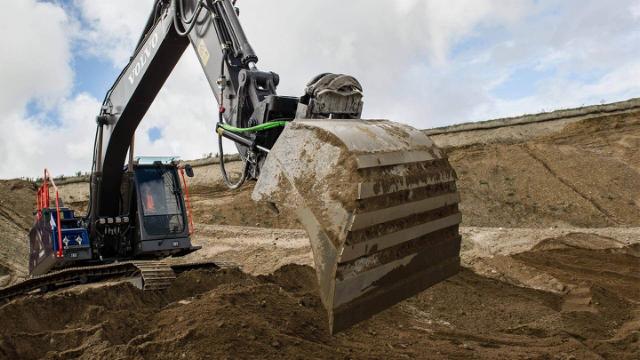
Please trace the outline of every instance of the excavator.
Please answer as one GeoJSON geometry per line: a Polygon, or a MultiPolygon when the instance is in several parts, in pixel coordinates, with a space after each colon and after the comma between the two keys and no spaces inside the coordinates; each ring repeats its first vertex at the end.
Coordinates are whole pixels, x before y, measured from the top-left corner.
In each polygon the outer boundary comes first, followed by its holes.
{"type": "Polygon", "coordinates": [[[460,233],[459,193],[456,188],[456,175],[445,154],[424,133],[409,126],[385,120],[362,120],[363,88],[353,76],[324,73],[313,78],[299,97],[277,95],[279,74],[257,69],[258,59],[241,26],[235,0],[156,0],[131,60],[108,91],[97,118],[88,214],[81,218],[63,205],[52,177],[46,172],[39,195],[35,222],[30,234],[30,279],[0,291],[0,299],[6,300],[28,293],[77,283],[138,274],[143,289],[158,290],[168,287],[176,273],[197,268],[221,268],[226,264],[218,262],[168,264],[167,258],[183,256],[199,249],[191,243],[192,224],[185,175],[193,177],[193,169],[174,158],[134,158],[134,135],[147,110],[189,45],[194,49],[219,108],[215,133],[218,139],[221,172],[228,187],[235,190],[248,181],[256,181],[251,198],[276,212],[290,208],[309,234],[320,296],[328,314],[329,330],[333,333],[347,328],[459,272],[460,233]],[[226,172],[223,139],[234,142],[243,165],[240,175],[226,172]],[[55,191],[55,206],[50,198],[51,186],[55,191]]]}

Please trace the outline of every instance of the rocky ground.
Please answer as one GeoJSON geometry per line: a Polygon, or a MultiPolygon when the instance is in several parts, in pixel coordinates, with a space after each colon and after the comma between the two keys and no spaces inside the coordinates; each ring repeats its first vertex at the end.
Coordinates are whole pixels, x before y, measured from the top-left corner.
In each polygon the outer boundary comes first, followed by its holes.
{"type": "MultiPolygon", "coordinates": [[[[458,275],[336,336],[328,336],[325,313],[317,295],[311,254],[306,234],[290,214],[278,216],[250,201],[251,185],[238,192],[223,189],[216,167],[197,168],[191,189],[196,223],[195,241],[204,249],[189,256],[187,260],[218,259],[242,263],[242,269],[214,272],[196,271],[183,274],[165,293],[144,293],[123,282],[81,286],[40,296],[25,297],[0,307],[0,358],[48,359],[172,359],[181,358],[242,359],[246,358],[319,359],[432,359],[636,359],[640,357],[640,154],[640,115],[633,113],[576,120],[553,132],[529,133],[525,139],[471,141],[447,147],[451,161],[458,172],[464,218],[462,260],[465,269],[458,275]]],[[[11,282],[25,274],[26,230],[30,224],[35,188],[26,182],[0,182],[0,281],[11,282]]],[[[63,197],[78,210],[86,206],[87,184],[78,183],[62,186],[63,197]]]]}

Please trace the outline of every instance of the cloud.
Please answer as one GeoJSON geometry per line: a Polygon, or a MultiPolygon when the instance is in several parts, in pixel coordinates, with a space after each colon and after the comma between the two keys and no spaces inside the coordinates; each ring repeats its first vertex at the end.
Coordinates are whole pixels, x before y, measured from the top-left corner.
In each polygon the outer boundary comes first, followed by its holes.
{"type": "Polygon", "coordinates": [[[3,178],[9,178],[25,176],[41,176],[43,168],[49,168],[54,175],[73,174],[77,171],[86,171],[90,166],[92,157],[93,137],[95,130],[94,114],[100,103],[90,95],[80,94],[72,98],[63,100],[56,105],[54,110],[60,115],[58,124],[48,124],[35,117],[23,116],[17,112],[3,118],[2,129],[0,133],[0,172],[3,178]]]}
{"type": "Polygon", "coordinates": [[[45,158],[51,154],[64,154],[49,137],[52,131],[58,131],[56,123],[42,114],[28,113],[28,105],[32,104],[31,108],[46,112],[55,110],[70,94],[73,81],[73,73],[70,63],[72,55],[70,50],[71,44],[67,31],[70,25],[70,19],[62,8],[52,3],[42,3],[31,0],[6,2],[0,16],[0,29],[3,33],[0,56],[0,113],[0,175],[4,177],[13,177],[23,175],[34,175],[43,165],[45,158]]]}
{"type": "Polygon", "coordinates": [[[432,0],[422,2],[416,1],[410,9],[406,10],[406,15],[410,15],[416,11],[425,15],[418,17],[418,23],[424,26],[413,34],[422,34],[427,35],[419,46],[423,46],[428,49],[432,61],[438,65],[445,65],[452,46],[467,36],[473,36],[479,26],[498,28],[511,25],[520,20],[533,8],[533,1],[527,0],[517,0],[508,2],[489,0],[455,0],[445,1],[432,0]]]}
{"type": "MultiPolygon", "coordinates": [[[[218,116],[216,101],[208,84],[204,77],[194,51],[189,48],[178,64],[164,86],[138,129],[136,137],[136,154],[150,156],[180,156],[187,159],[193,159],[209,153],[217,153],[217,136],[214,131],[218,116]],[[163,136],[153,141],[146,135],[151,128],[160,128],[163,136]]],[[[229,152],[233,149],[228,146],[229,152]]]]}
{"type": "Polygon", "coordinates": [[[485,102],[474,107],[467,117],[467,121],[537,112],[599,103],[617,101],[640,95],[640,85],[637,72],[640,54],[640,20],[630,15],[629,8],[632,1],[620,1],[615,8],[606,2],[594,1],[559,1],[546,3],[544,7],[538,6],[531,17],[509,28],[509,40],[505,43],[497,43],[485,50],[486,60],[480,63],[481,69],[500,69],[501,75],[492,77],[501,80],[494,83],[487,89],[490,95],[485,102]],[[539,75],[528,87],[531,91],[525,96],[514,98],[495,96],[492,92],[499,87],[515,84],[514,93],[523,85],[531,71],[539,75]]]}
{"type": "MultiPolygon", "coordinates": [[[[259,68],[281,74],[280,95],[300,95],[307,81],[320,72],[350,73],[362,81],[365,91],[365,118],[386,118],[424,128],[600,102],[620,100],[640,95],[640,1],[621,0],[612,5],[598,0],[450,0],[364,0],[280,1],[239,0],[242,24],[260,59],[259,68]]],[[[0,177],[38,174],[46,163],[57,173],[88,170],[100,94],[78,94],[74,87],[73,57],[107,60],[118,70],[127,63],[151,9],[152,0],[114,0],[110,1],[74,0],[62,7],[56,3],[27,0],[7,3],[0,17],[0,25],[6,34],[19,27],[22,35],[0,38],[4,52],[0,54],[0,110],[4,115],[0,120],[0,177]]],[[[193,50],[189,49],[160,93],[138,130],[136,153],[148,155],[178,155],[189,159],[217,150],[214,128],[217,106],[193,50]],[[152,142],[147,132],[152,128],[163,135],[152,142]]]]}
{"type": "Polygon", "coordinates": [[[261,59],[259,67],[280,73],[281,78],[280,93],[291,95],[300,95],[307,80],[319,73],[327,71],[352,74],[362,82],[365,92],[365,118],[389,118],[420,127],[436,126],[446,121],[460,121],[466,119],[471,107],[459,105],[475,105],[477,101],[484,101],[485,78],[467,70],[468,64],[451,59],[451,50],[464,39],[481,36],[480,27],[500,28],[511,25],[525,15],[530,2],[526,1],[495,2],[491,1],[405,1],[386,0],[373,2],[364,0],[344,1],[331,0],[302,2],[293,0],[282,0],[276,9],[268,1],[244,0],[238,3],[242,6],[241,20],[254,47],[261,59]],[[264,18],[274,19],[265,31],[264,18]]]}
{"type": "Polygon", "coordinates": [[[640,1],[637,2],[630,7],[631,13],[634,17],[635,18],[640,18],[640,1]]]}
{"type": "MultiPolygon", "coordinates": [[[[365,117],[388,118],[423,128],[535,111],[566,106],[578,106],[590,99],[580,91],[588,82],[570,80],[585,75],[589,78],[601,77],[640,59],[639,23],[628,12],[630,1],[621,1],[615,8],[602,1],[439,1],[417,0],[385,1],[308,1],[282,0],[276,10],[269,2],[254,0],[241,0],[241,19],[256,51],[261,58],[260,67],[278,72],[281,76],[280,93],[295,95],[300,94],[304,82],[317,73],[328,71],[354,74],[363,84],[365,91],[365,117]],[[493,89],[506,82],[520,83],[529,79],[518,78],[518,70],[530,68],[541,74],[536,86],[527,86],[532,92],[521,95],[540,100],[521,110],[511,105],[523,102],[505,100],[494,94],[493,89]],[[552,99],[544,92],[551,84],[567,86],[562,91],[575,91],[575,95],[552,99]],[[266,31],[264,25],[264,18],[274,19],[266,31]]],[[[609,101],[621,100],[626,96],[640,93],[640,85],[626,83],[626,90],[603,92],[604,98],[609,101]]]]}
{"type": "Polygon", "coordinates": [[[95,56],[109,58],[118,68],[126,65],[135,45],[140,37],[142,30],[151,11],[154,0],[114,0],[106,1],[84,0],[73,0],[84,26],[78,39],[81,43],[83,50],[95,56]]]}
{"type": "MultiPolygon", "coordinates": [[[[386,117],[422,128],[503,115],[521,101],[504,101],[493,93],[494,88],[523,80],[518,78],[519,69],[530,68],[541,74],[554,73],[558,78],[540,79],[540,86],[528,86],[529,90],[544,89],[546,84],[568,84],[576,72],[605,74],[637,57],[639,47],[634,45],[632,17],[628,15],[632,2],[615,7],[596,1],[551,1],[543,3],[532,0],[495,1],[487,0],[456,0],[444,2],[435,0],[354,0],[346,2],[337,0],[316,1],[280,0],[277,7],[272,3],[258,0],[240,0],[241,20],[248,36],[261,59],[258,67],[281,74],[280,94],[299,95],[310,78],[319,73],[328,71],[354,74],[365,86],[365,116],[375,118],[386,117]]],[[[104,10],[100,1],[76,0],[83,16],[92,32],[92,48],[109,50],[116,63],[129,56],[149,12],[150,0],[141,1],[131,8],[118,3],[104,10]],[[103,42],[113,45],[104,48],[103,42]]],[[[164,94],[176,97],[183,93],[204,94],[203,103],[191,102],[194,108],[213,109],[206,83],[193,54],[190,50],[179,67],[188,78],[174,75],[151,109],[156,119],[166,116],[153,109],[162,107],[166,114],[181,112],[161,103],[177,103],[164,94]]],[[[566,101],[551,101],[545,108],[566,105],[566,101]]],[[[608,99],[617,100],[623,95],[608,92],[608,99]]],[[[550,99],[544,94],[530,94],[537,99],[550,99]]],[[[146,119],[143,125],[156,124],[159,120],[146,119]]],[[[191,119],[192,123],[205,124],[205,119],[191,119]]],[[[571,102],[578,106],[584,97],[571,102]]],[[[179,134],[163,131],[173,138],[179,134]]],[[[529,107],[520,112],[538,111],[529,107]]],[[[215,114],[207,111],[207,119],[215,114]]]]}
{"type": "Polygon", "coordinates": [[[7,2],[0,13],[0,30],[4,34],[2,38],[0,56],[0,109],[3,114],[23,111],[25,104],[33,100],[37,101],[42,105],[50,106],[68,94],[71,89],[73,73],[69,63],[71,58],[70,43],[66,30],[69,20],[62,8],[50,3],[39,3],[33,0],[7,2]]]}

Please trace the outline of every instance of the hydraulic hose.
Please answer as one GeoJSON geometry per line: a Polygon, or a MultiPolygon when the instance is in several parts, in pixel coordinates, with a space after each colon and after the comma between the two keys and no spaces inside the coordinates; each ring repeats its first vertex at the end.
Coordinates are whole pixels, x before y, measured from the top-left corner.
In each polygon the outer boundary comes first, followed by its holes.
{"type": "MultiPolygon", "coordinates": [[[[223,144],[223,136],[219,132],[218,136],[219,158],[220,170],[225,184],[229,189],[234,190],[240,188],[244,183],[248,177],[249,165],[249,159],[243,159],[244,161],[242,172],[240,178],[235,183],[231,181],[226,170],[225,164],[223,144]]],[[[220,67],[220,77],[223,81],[220,89],[220,105],[218,115],[219,115],[218,122],[220,126],[227,126],[230,128],[234,128],[234,127],[226,123],[223,114],[225,112],[224,107],[224,93],[226,86],[223,82],[226,81],[225,74],[225,60],[227,56],[227,49],[223,49],[223,55],[220,67]]]]}
{"type": "Polygon", "coordinates": [[[174,0],[174,5],[176,1],[180,4],[176,4],[176,14],[173,19],[175,29],[178,35],[183,37],[188,35],[192,31],[194,27],[197,22],[196,20],[199,16],[201,11],[205,8],[202,1],[199,2],[191,18],[187,21],[184,20],[184,14],[182,8],[182,0],[174,0]],[[180,22],[182,27],[184,31],[180,30],[180,28],[177,23],[180,22]],[[184,25],[188,25],[187,29],[184,25]]]}
{"type": "Polygon", "coordinates": [[[184,15],[185,14],[183,0],[176,0],[178,3],[180,12],[179,13],[183,24],[187,24],[188,25],[192,23],[197,17],[198,13],[200,9],[203,5],[203,1],[199,1],[198,5],[191,18],[187,20],[184,15]]]}
{"type": "Polygon", "coordinates": [[[223,137],[219,133],[218,137],[219,153],[219,160],[220,168],[224,183],[225,183],[228,188],[234,190],[239,188],[243,185],[246,180],[248,176],[248,160],[245,160],[243,166],[242,173],[239,179],[235,183],[231,181],[226,170],[224,159],[223,140],[222,142],[223,137]]]}
{"type": "Polygon", "coordinates": [[[230,125],[222,123],[220,125],[223,129],[234,133],[255,132],[265,131],[271,129],[279,127],[284,127],[289,121],[279,120],[281,121],[273,121],[265,123],[255,126],[246,128],[242,128],[234,127],[230,125]]]}

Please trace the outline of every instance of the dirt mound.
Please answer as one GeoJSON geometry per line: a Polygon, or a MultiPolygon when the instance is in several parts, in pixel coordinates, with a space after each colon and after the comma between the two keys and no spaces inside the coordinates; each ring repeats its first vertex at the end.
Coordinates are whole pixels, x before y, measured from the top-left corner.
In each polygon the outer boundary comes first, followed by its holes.
{"type": "Polygon", "coordinates": [[[13,281],[26,275],[28,264],[28,249],[27,234],[33,220],[32,213],[35,201],[37,188],[34,184],[26,181],[18,180],[0,180],[0,286],[3,285],[2,275],[9,275],[9,279],[5,279],[5,282],[13,281]]]}
{"type": "Polygon", "coordinates": [[[640,157],[636,151],[640,146],[640,114],[628,114],[611,117],[591,119],[572,124],[557,134],[545,136],[522,143],[478,145],[449,149],[451,162],[460,176],[459,187],[462,197],[461,208],[464,215],[463,224],[470,226],[534,227],[567,226],[592,227],[615,226],[640,226],[640,157]]]}
{"type": "MultiPolygon", "coordinates": [[[[568,285],[561,309],[562,317],[566,325],[564,330],[583,340],[585,344],[601,354],[605,354],[611,358],[618,358],[612,354],[623,350],[630,356],[640,357],[640,310],[638,301],[640,297],[640,259],[637,245],[616,249],[591,250],[583,248],[580,244],[588,244],[590,248],[594,247],[589,238],[574,234],[566,237],[549,241],[562,244],[568,247],[555,250],[542,250],[516,255],[514,258],[539,271],[550,275],[568,285]]],[[[548,242],[543,248],[549,249],[548,242]]],[[[602,242],[595,246],[601,246],[602,242]]]]}
{"type": "Polygon", "coordinates": [[[614,249],[620,247],[620,242],[612,238],[600,236],[594,234],[574,233],[570,233],[570,234],[555,238],[546,239],[535,246],[534,246],[532,250],[537,251],[541,251],[563,249],[597,249],[601,250],[608,249],[614,249]]]}
{"type": "Polygon", "coordinates": [[[0,358],[45,359],[108,359],[117,358],[146,359],[212,358],[217,359],[274,358],[285,359],[317,358],[322,359],[351,358],[355,359],[448,358],[549,358],[598,358],[633,359],[640,353],[640,318],[637,257],[600,250],[572,249],[525,252],[514,258],[566,282],[568,290],[561,295],[515,286],[475,274],[468,270],[334,337],[328,336],[325,312],[316,293],[315,272],[308,266],[288,265],[268,276],[254,277],[233,269],[216,272],[195,271],[182,274],[170,289],[162,293],[141,292],[127,282],[95,287],[87,286],[53,294],[20,299],[0,308],[0,358]],[[611,262],[622,265],[611,270],[611,262]]]}
{"type": "Polygon", "coordinates": [[[296,217],[291,210],[280,209],[280,213],[276,213],[264,204],[255,202],[250,198],[256,183],[250,182],[238,190],[228,190],[225,185],[221,183],[193,186],[190,190],[194,212],[195,222],[207,224],[260,227],[269,228],[294,229],[301,229],[302,225],[298,222],[296,217]]]}
{"type": "Polygon", "coordinates": [[[323,310],[316,297],[306,290],[315,290],[312,268],[288,266],[270,277],[254,278],[234,269],[217,272],[195,271],[181,275],[171,288],[163,293],[142,292],[127,283],[80,289],[44,296],[18,300],[0,309],[0,357],[30,359],[82,358],[86,359],[145,358],[172,359],[187,358],[309,358],[327,351],[327,359],[338,352],[325,348],[331,340],[327,333],[323,310]],[[291,285],[290,279],[299,279],[298,286],[291,285]],[[279,285],[287,285],[287,291],[279,285]],[[286,279],[286,284],[278,281],[286,279]]]}

